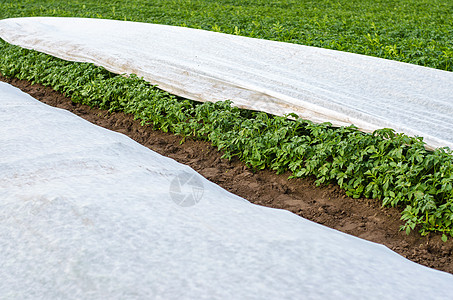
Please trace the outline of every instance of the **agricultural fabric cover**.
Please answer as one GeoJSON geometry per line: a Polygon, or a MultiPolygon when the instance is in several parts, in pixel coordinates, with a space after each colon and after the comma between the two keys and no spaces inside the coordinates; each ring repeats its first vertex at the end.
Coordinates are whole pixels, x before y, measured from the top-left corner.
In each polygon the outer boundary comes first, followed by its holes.
{"type": "Polygon", "coordinates": [[[394,61],[337,51],[279,42],[264,40],[180,27],[110,20],[67,18],[20,18],[0,20],[0,37],[10,43],[44,52],[66,60],[96,63],[115,73],[133,73],[171,93],[199,101],[231,100],[240,107],[282,115],[293,112],[304,118],[317,122],[330,122],[337,127],[352,124],[367,132],[386,127],[414,136],[422,136],[430,147],[448,146],[453,149],[453,73],[394,61]]]}
{"type": "Polygon", "coordinates": [[[453,276],[409,261],[383,246],[351,236],[309,221],[287,211],[256,206],[208,181],[190,168],[154,152],[123,135],[96,126],[64,110],[50,107],[9,85],[0,82],[0,295],[6,299],[448,299],[453,293],[453,276]]]}

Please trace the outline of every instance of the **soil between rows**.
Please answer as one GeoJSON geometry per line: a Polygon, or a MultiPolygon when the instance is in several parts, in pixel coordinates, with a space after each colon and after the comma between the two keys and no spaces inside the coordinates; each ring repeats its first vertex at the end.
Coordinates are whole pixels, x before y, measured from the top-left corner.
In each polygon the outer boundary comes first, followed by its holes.
{"type": "Polygon", "coordinates": [[[221,158],[222,154],[208,142],[186,139],[185,143],[180,144],[181,137],[144,127],[130,115],[119,112],[111,113],[84,105],[73,103],[70,99],[48,87],[22,80],[5,78],[0,73],[0,80],[11,84],[46,104],[68,110],[95,124],[124,134],[152,150],[191,167],[209,180],[255,204],[288,210],[302,217],[337,230],[374,242],[382,244],[403,256],[417,263],[453,274],[453,239],[449,239],[446,243],[442,242],[439,234],[430,234],[422,238],[416,231],[408,235],[398,229],[403,223],[400,219],[400,210],[393,208],[381,208],[379,200],[373,199],[355,199],[348,197],[338,186],[332,185],[316,187],[312,178],[296,179],[288,180],[290,173],[278,175],[268,170],[254,172],[237,160],[230,161],[221,158]]]}

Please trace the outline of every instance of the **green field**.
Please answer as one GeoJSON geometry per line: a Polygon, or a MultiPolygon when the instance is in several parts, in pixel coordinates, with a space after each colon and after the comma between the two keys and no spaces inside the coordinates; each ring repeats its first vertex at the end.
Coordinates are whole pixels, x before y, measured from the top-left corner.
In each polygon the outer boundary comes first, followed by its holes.
{"type": "MultiPolygon", "coordinates": [[[[303,120],[291,120],[262,113],[242,110],[231,107],[229,102],[202,103],[181,99],[162,91],[138,78],[115,75],[91,64],[66,62],[44,54],[10,45],[0,39],[0,73],[9,77],[15,77],[47,85],[71,97],[73,101],[114,111],[124,111],[133,115],[145,124],[186,137],[209,141],[223,151],[226,158],[237,157],[255,169],[269,168],[279,172],[291,171],[294,177],[314,176],[318,184],[333,182],[341,187],[352,197],[379,198],[385,206],[397,206],[402,209],[403,229],[408,232],[415,229],[424,235],[431,231],[443,233],[442,240],[453,235],[453,154],[449,149],[426,150],[421,139],[394,134],[390,129],[379,130],[372,134],[362,133],[354,127],[334,128],[327,124],[316,124],[303,120]]],[[[0,18],[32,16],[67,16],[108,18],[186,26],[248,36],[322,47],[382,57],[452,71],[453,65],[453,1],[275,1],[106,1],[101,6],[99,1],[19,1],[3,0],[0,9],[0,18]]]]}
{"type": "Polygon", "coordinates": [[[381,57],[445,70],[453,71],[453,0],[339,0],[301,1],[238,0],[232,1],[220,0],[175,0],[95,1],[27,0],[23,1],[11,0],[2,0],[0,8],[0,18],[36,16],[64,16],[102,18],[167,24],[211,30],[253,37],[301,44],[381,57]]]}

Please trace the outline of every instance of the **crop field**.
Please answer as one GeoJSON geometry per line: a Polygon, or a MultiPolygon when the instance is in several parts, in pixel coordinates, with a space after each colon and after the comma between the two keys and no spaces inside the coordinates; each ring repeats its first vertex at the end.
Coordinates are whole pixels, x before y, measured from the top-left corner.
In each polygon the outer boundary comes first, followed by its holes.
{"type": "Polygon", "coordinates": [[[251,1],[199,0],[173,0],[95,1],[27,0],[21,1],[3,0],[0,9],[0,19],[16,17],[41,16],[77,17],[102,18],[183,26],[259,38],[326,48],[380,57],[444,70],[453,71],[453,2],[448,0],[382,0],[378,1],[340,0],[303,1],[285,0],[280,1],[258,0],[251,1]]]}
{"type": "MultiPolygon", "coordinates": [[[[133,76],[129,78],[113,74],[90,64],[66,62],[40,53],[12,46],[0,40],[0,74],[44,84],[71,97],[74,101],[109,110],[131,113],[144,124],[152,125],[156,129],[187,137],[209,141],[225,153],[226,158],[237,157],[254,169],[268,168],[280,173],[290,171],[294,177],[316,176],[316,184],[335,183],[345,190],[348,196],[380,199],[385,206],[396,206],[402,209],[403,228],[407,233],[415,229],[424,235],[430,232],[440,232],[444,241],[453,234],[453,156],[449,149],[427,151],[420,139],[398,134],[389,129],[381,129],[372,134],[361,133],[354,127],[334,128],[326,124],[314,124],[305,120],[291,120],[262,113],[246,111],[231,107],[230,102],[206,103],[202,104],[174,97],[133,76]]],[[[39,16],[93,17],[184,26],[246,36],[314,46],[380,57],[453,72],[453,1],[164,1],[106,1],[101,6],[100,1],[13,1],[5,0],[0,8],[0,19],[14,17],[39,16]]]]}

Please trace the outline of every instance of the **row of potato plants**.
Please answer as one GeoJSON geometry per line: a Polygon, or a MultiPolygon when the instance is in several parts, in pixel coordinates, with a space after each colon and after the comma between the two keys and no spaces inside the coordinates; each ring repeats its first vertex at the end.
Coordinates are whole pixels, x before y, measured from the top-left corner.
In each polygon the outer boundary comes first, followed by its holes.
{"type": "Polygon", "coordinates": [[[371,133],[362,133],[354,126],[335,128],[328,123],[316,124],[293,115],[289,118],[259,112],[243,110],[233,106],[230,101],[200,103],[180,98],[163,91],[134,75],[126,76],[116,75],[92,64],[69,62],[38,52],[17,47],[0,40],[0,72],[3,76],[21,79],[49,86],[71,98],[75,102],[111,111],[122,111],[132,114],[144,124],[158,130],[196,139],[208,141],[224,153],[224,157],[229,159],[236,157],[255,170],[268,168],[280,173],[290,171],[293,178],[313,176],[318,184],[336,183],[350,196],[357,198],[363,197],[380,199],[383,206],[401,207],[404,224],[400,227],[407,232],[416,229],[423,235],[433,232],[441,232],[444,241],[453,234],[453,152],[445,147],[428,152],[422,138],[397,134],[391,129],[381,129],[371,133]]]}

